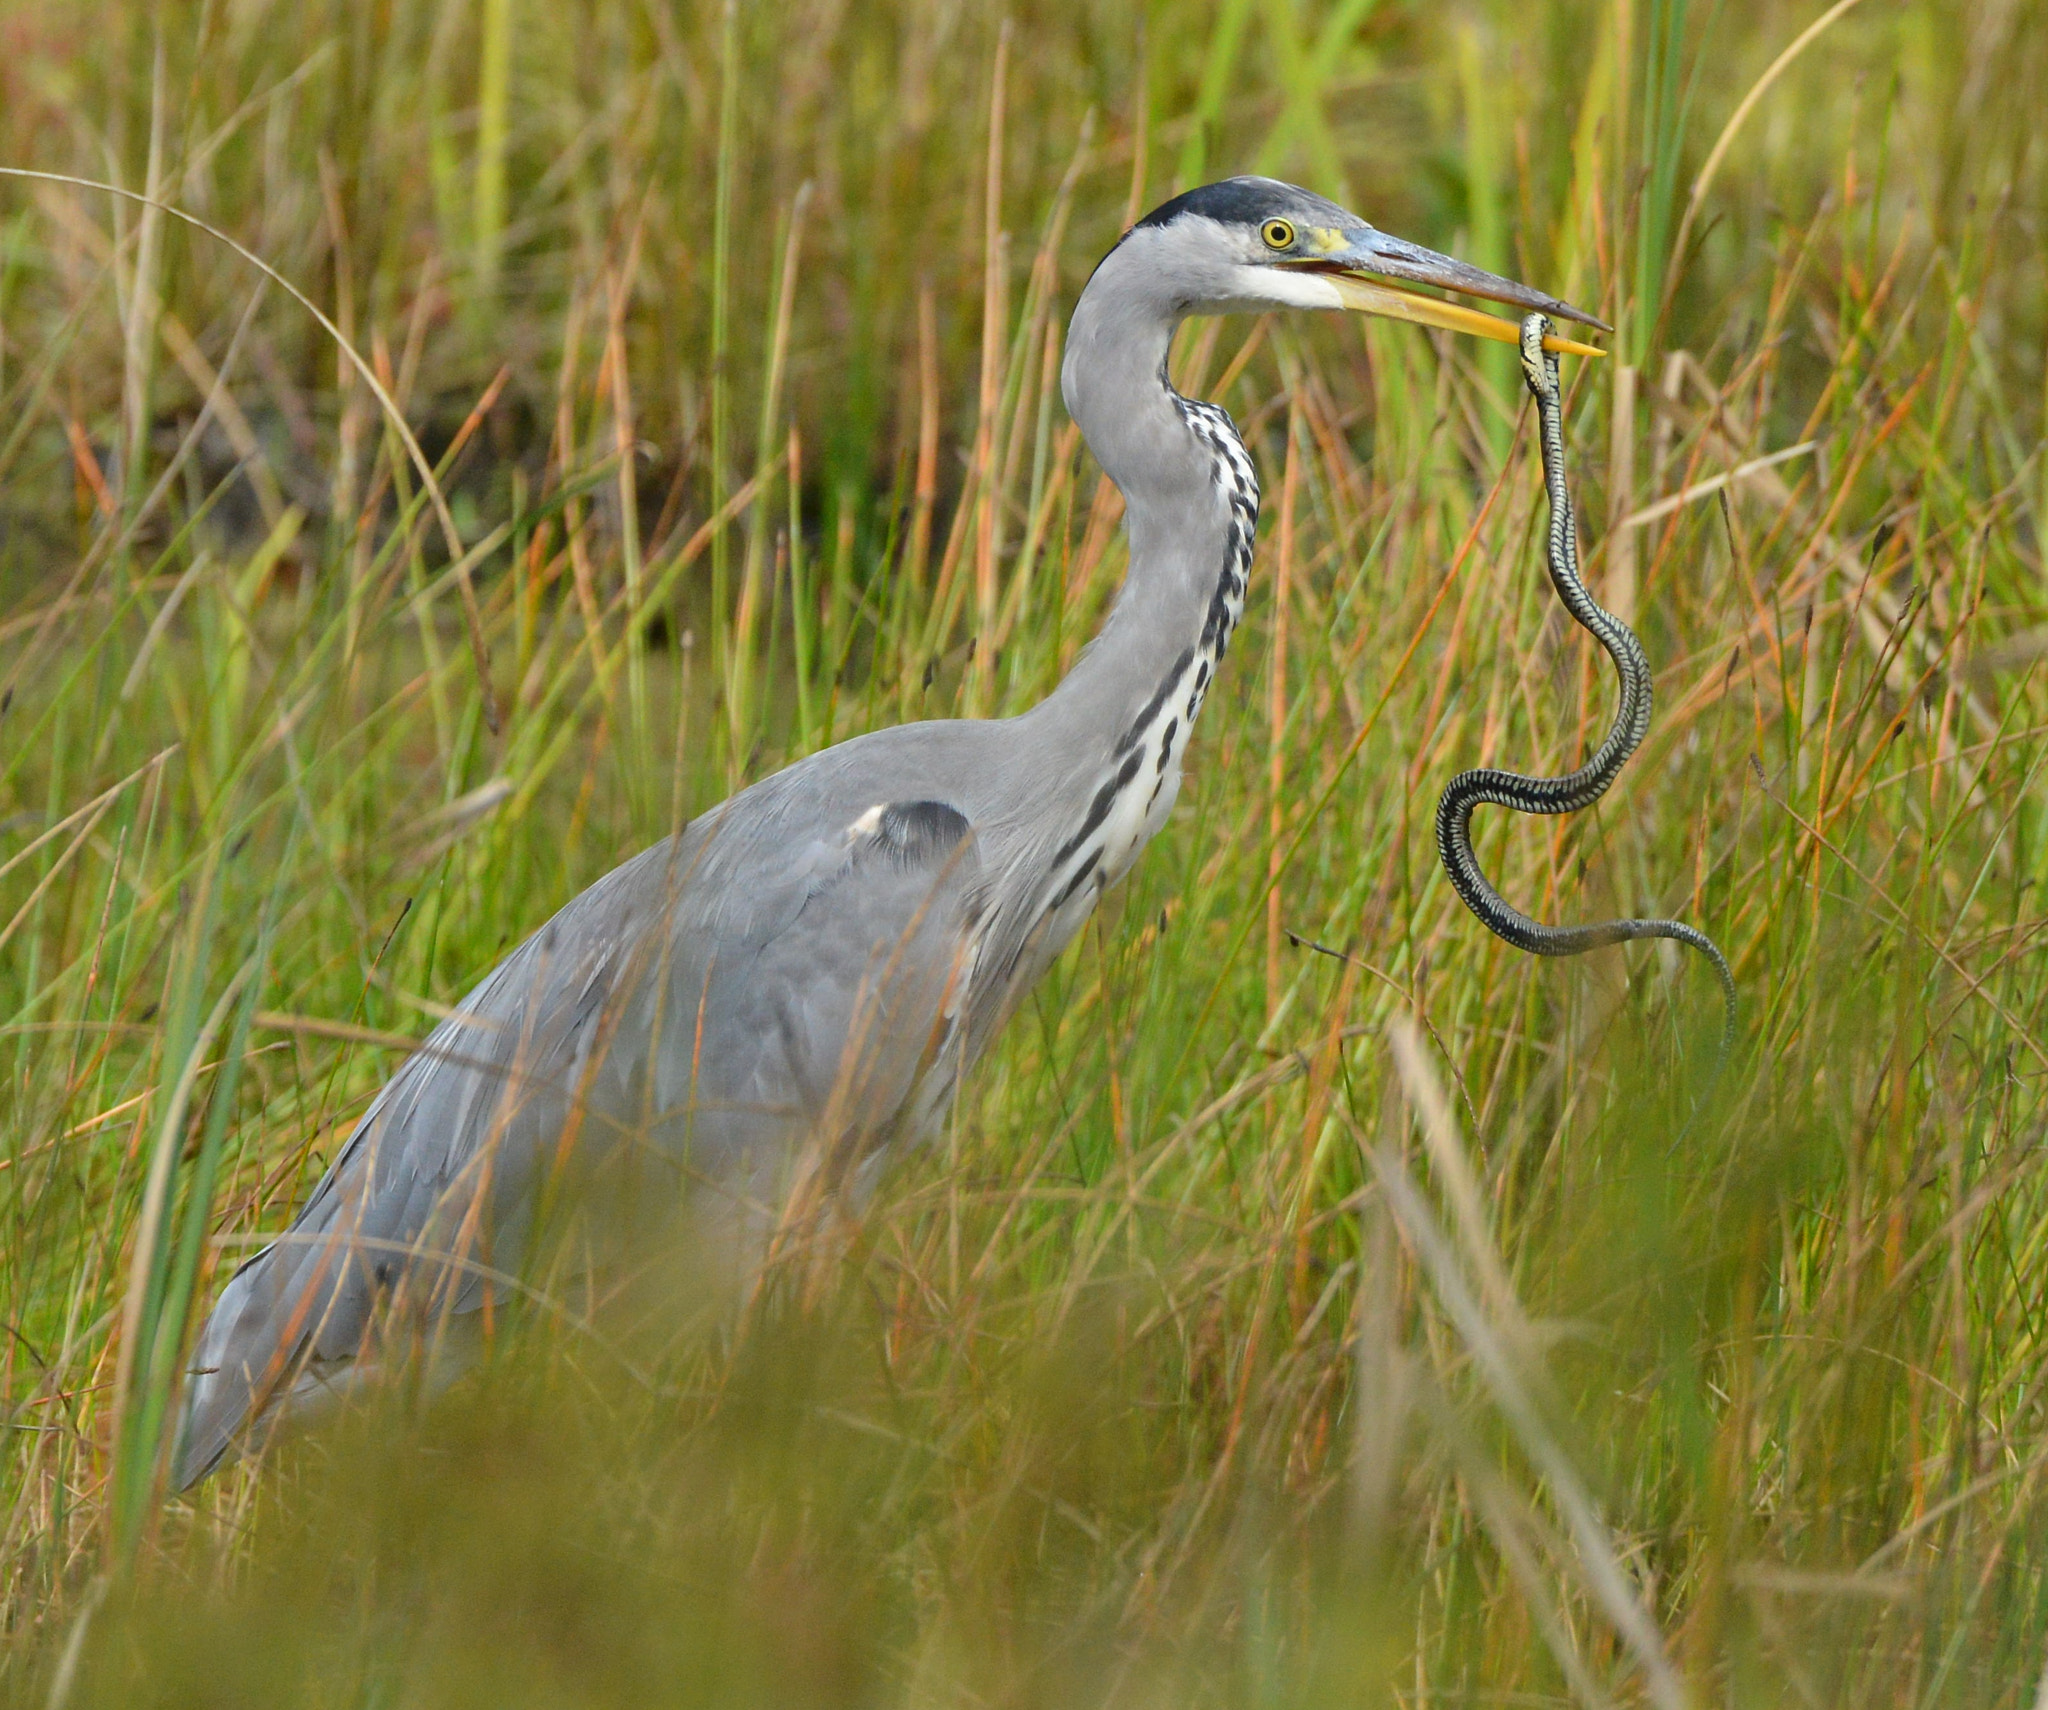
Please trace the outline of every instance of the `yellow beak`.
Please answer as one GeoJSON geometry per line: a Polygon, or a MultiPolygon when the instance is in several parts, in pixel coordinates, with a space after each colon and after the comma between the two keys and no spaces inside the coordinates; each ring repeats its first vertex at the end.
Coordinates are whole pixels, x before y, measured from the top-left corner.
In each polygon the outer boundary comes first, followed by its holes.
{"type": "MultiPolygon", "coordinates": [[[[1518,345],[1521,331],[1515,323],[1410,290],[1415,286],[1475,297],[1606,331],[1612,330],[1595,315],[1549,294],[1360,223],[1342,228],[1307,228],[1295,249],[1299,262],[1332,281],[1346,308],[1518,345]]],[[[1550,334],[1543,342],[1548,351],[1598,357],[1605,353],[1587,344],[1550,334]]]]}
{"type": "MultiPolygon", "coordinates": [[[[1324,274],[1336,288],[1347,309],[1518,345],[1521,333],[1516,323],[1458,304],[1410,292],[1349,273],[1331,272],[1324,274]]],[[[1607,354],[1599,348],[1553,334],[1543,338],[1545,350],[1597,358],[1607,354]]]]}

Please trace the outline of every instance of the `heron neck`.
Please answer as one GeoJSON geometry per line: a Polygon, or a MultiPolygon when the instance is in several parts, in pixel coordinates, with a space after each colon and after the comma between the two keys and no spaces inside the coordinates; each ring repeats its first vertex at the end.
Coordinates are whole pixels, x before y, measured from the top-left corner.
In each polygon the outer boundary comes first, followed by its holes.
{"type": "Polygon", "coordinates": [[[1037,713],[1083,766],[1095,750],[1115,751],[1158,707],[1167,686],[1199,669],[1204,687],[1238,617],[1258,495],[1249,462],[1224,412],[1179,398],[1166,380],[1167,353],[1178,316],[1174,309],[1119,289],[1111,256],[1083,294],[1070,326],[1063,375],[1067,405],[1100,465],[1124,497],[1129,556],[1125,579],[1102,629],[1037,713]]]}

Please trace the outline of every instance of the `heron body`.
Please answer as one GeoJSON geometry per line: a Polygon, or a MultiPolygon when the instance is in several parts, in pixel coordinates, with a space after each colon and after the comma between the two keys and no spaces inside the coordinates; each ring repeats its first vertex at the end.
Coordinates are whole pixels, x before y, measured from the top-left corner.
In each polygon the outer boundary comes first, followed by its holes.
{"type": "Polygon", "coordinates": [[[473,1316],[521,1261],[549,1172],[627,1154],[734,1220],[771,1215],[800,1158],[839,1172],[937,1124],[966,1069],[1167,819],[1192,731],[1244,608],[1260,494],[1253,465],[1226,411],[1176,394],[1165,375],[1170,338],[1185,315],[1236,310],[1369,308],[1474,331],[1487,316],[1358,279],[1361,274],[1448,286],[1598,325],[1557,300],[1385,236],[1334,204],[1269,179],[1235,179],[1175,198],[1131,229],[1094,272],[1071,318],[1062,374],[1065,403],[1125,504],[1129,570],[1103,629],[1048,698],[1015,718],[921,722],[855,737],[754,784],[593,884],[488,974],[385,1085],[287,1232],[233,1276],[202,1329],[192,1362],[175,1478],[183,1486],[209,1472],[254,1420],[311,1404],[373,1369],[380,1321],[394,1310],[473,1316]]]}

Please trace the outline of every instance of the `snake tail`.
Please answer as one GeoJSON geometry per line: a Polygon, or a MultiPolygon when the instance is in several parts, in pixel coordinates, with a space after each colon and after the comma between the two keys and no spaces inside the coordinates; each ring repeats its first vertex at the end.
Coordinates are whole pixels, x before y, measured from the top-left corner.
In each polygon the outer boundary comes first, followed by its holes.
{"type": "Polygon", "coordinates": [[[1555,815],[1581,811],[1601,798],[1645,737],[1652,713],[1652,678],[1643,648],[1629,627],[1595,601],[1580,577],[1575,520],[1565,478],[1561,391],[1557,356],[1542,349],[1551,322],[1538,312],[1521,320],[1520,354],[1525,379],[1539,410],[1542,461],[1549,511],[1545,558],[1552,586],[1570,615],[1597,640],[1615,664],[1621,688],[1616,720],[1595,754],[1580,768],[1560,777],[1537,778],[1497,769],[1469,770],[1453,778],[1439,801],[1436,823],[1439,852],[1448,877],[1468,908],[1484,926],[1520,951],[1558,958],[1637,939],[1666,938],[1694,949],[1709,961],[1722,988],[1723,1020],[1716,1074],[1735,1037],[1737,998],[1731,968],[1718,946],[1701,930],[1676,919],[1627,919],[1560,927],[1537,922],[1504,899],[1481,870],[1471,843],[1470,822],[1474,807],[1487,802],[1530,814],[1555,815]]]}

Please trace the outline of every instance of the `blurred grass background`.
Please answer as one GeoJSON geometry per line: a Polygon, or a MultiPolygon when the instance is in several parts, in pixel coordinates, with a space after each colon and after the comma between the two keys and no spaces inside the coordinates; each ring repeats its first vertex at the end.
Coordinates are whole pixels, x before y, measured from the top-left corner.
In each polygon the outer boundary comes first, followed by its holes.
{"type": "Polygon", "coordinates": [[[2042,1103],[2048,995],[2041,969],[2048,361],[2048,29],[2026,0],[1176,1],[988,9],[939,0],[681,6],[665,0],[13,0],[0,14],[0,165],[115,183],[143,201],[44,180],[0,179],[0,1372],[0,1683],[25,1704],[2036,1704],[2045,1690],[2042,1103]],[[1638,623],[1660,672],[1652,739],[1601,810],[1560,826],[1482,816],[1488,870],[1544,918],[1679,912],[1728,947],[1744,992],[1744,1045],[1713,1109],[1687,1124],[1716,1006],[1698,969],[1645,949],[1544,965],[1489,940],[1439,878],[1428,818],[1444,780],[1473,763],[1561,771],[1605,728],[1612,690],[1542,581],[1540,488],[1510,355],[1350,321],[1198,323],[1176,352],[1181,385],[1229,405],[1259,460],[1267,498],[1255,590],[1172,825],[984,1064],[942,1146],[902,1160],[829,1250],[788,1253],[742,1308],[664,1272],[613,1303],[536,1283],[479,1376],[426,1408],[394,1402],[167,1503],[160,1470],[184,1336],[228,1264],[281,1221],[410,1039],[553,907],[685,817],[792,756],[886,721],[1028,705],[1086,640],[1119,576],[1118,511],[1057,402],[1058,337],[1076,289],[1131,215],[1187,184],[1248,169],[1292,177],[1396,232],[1593,305],[1615,321],[1617,361],[1573,373],[1573,466],[1595,587],[1638,623]],[[439,517],[380,387],[449,497],[439,517]],[[296,285],[332,331],[220,237],[296,285]]]}

